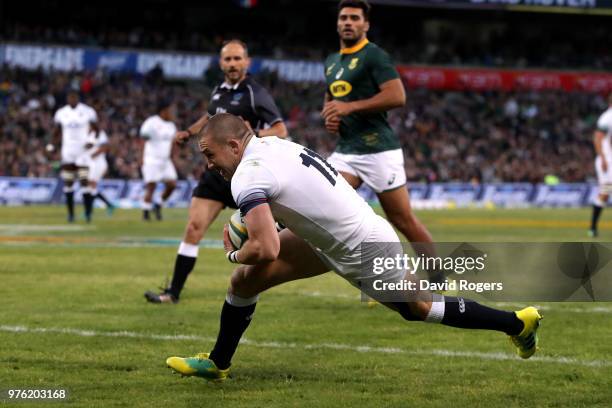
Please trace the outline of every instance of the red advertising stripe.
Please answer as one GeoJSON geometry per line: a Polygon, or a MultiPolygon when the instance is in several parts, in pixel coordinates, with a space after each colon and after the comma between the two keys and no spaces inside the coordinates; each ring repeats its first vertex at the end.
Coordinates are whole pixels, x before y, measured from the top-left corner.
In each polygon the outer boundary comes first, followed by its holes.
{"type": "Polygon", "coordinates": [[[408,87],[413,88],[443,89],[454,90],[550,90],[581,91],[601,93],[612,92],[612,74],[606,73],[546,71],[542,70],[515,70],[493,69],[447,68],[438,67],[408,66],[398,66],[399,72],[408,87]]]}

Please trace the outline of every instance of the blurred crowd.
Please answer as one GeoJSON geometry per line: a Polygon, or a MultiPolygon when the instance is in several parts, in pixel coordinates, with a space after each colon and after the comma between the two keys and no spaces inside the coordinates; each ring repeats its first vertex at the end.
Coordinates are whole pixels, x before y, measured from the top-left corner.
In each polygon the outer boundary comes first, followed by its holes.
{"type": "MultiPolygon", "coordinates": [[[[406,107],[390,112],[389,120],[404,148],[407,176],[410,181],[467,181],[476,182],[511,181],[541,182],[546,175],[552,174],[567,182],[584,181],[593,176],[593,159],[592,134],[597,117],[606,108],[605,99],[597,95],[578,93],[549,92],[487,93],[430,91],[420,89],[408,90],[406,107]]],[[[109,135],[111,148],[109,156],[109,178],[140,178],[140,164],[143,141],[138,135],[139,127],[148,116],[155,114],[156,101],[160,98],[171,98],[176,101],[176,121],[178,128],[185,128],[205,112],[211,87],[203,82],[167,82],[155,74],[146,76],[108,74],[103,71],[77,74],[33,72],[5,67],[0,67],[0,176],[56,177],[60,151],[47,152],[45,148],[50,141],[54,112],[65,104],[66,90],[80,89],[83,101],[97,110],[101,126],[109,135]]],[[[292,138],[326,156],[333,151],[337,137],[326,132],[319,114],[323,98],[323,84],[281,82],[273,73],[266,73],[255,78],[270,90],[281,110],[292,138]]],[[[174,149],[173,157],[180,178],[197,178],[204,167],[195,143],[174,149]]]]}
{"type": "MultiPolygon", "coordinates": [[[[612,41],[612,31],[597,25],[582,27],[578,30],[568,31],[565,26],[543,29],[536,27],[512,26],[502,30],[488,30],[476,34],[463,26],[459,28],[442,27],[432,36],[416,28],[401,35],[374,26],[370,37],[384,46],[397,62],[411,64],[464,65],[477,66],[522,68],[533,67],[575,68],[593,70],[612,70],[612,53],[609,45],[612,41]]],[[[283,35],[272,36],[258,31],[238,33],[224,36],[189,30],[162,31],[135,27],[128,29],[71,25],[52,28],[46,25],[29,25],[14,23],[0,29],[0,40],[44,44],[61,44],[100,47],[135,48],[216,53],[225,40],[236,37],[247,38],[251,54],[265,57],[321,60],[337,49],[337,40],[315,33],[306,39],[283,35]]]]}

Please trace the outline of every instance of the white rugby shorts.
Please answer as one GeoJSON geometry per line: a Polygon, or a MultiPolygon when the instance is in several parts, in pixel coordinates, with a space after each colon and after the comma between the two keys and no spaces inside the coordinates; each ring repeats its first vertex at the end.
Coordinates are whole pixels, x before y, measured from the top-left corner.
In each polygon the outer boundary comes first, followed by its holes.
{"type": "Polygon", "coordinates": [[[67,145],[62,145],[61,152],[61,164],[74,164],[80,166],[87,167],[88,165],[86,157],[86,150],[83,145],[82,147],[67,145]]]}
{"type": "Polygon", "coordinates": [[[396,255],[404,253],[400,239],[388,221],[378,215],[374,215],[366,221],[372,223],[372,229],[364,242],[352,251],[335,254],[324,253],[313,246],[314,251],[324,264],[370,297],[382,301],[390,301],[388,293],[377,292],[373,287],[373,281],[378,280],[388,283],[394,283],[402,281],[406,275],[406,271],[400,268],[387,270],[377,276],[367,265],[371,265],[374,258],[383,257],[395,258],[396,255]]]}
{"type": "Polygon", "coordinates": [[[173,181],[177,179],[177,175],[176,170],[171,160],[166,160],[150,163],[144,163],[141,170],[143,175],[143,179],[145,183],[151,183],[163,181],[173,181]]]}
{"type": "Polygon", "coordinates": [[[595,166],[599,188],[599,194],[612,194],[612,162],[611,158],[607,158],[607,171],[603,172],[601,161],[601,157],[598,156],[595,161],[595,166]]]}
{"type": "Polygon", "coordinates": [[[89,168],[89,172],[88,179],[89,181],[98,182],[102,179],[107,171],[108,167],[107,162],[104,158],[95,158],[91,160],[89,168]]]}
{"type": "Polygon", "coordinates": [[[370,154],[347,154],[335,152],[326,159],[337,171],[351,174],[360,178],[368,186],[377,193],[395,189],[406,184],[406,177],[404,165],[404,157],[401,149],[392,150],[370,154]]]}

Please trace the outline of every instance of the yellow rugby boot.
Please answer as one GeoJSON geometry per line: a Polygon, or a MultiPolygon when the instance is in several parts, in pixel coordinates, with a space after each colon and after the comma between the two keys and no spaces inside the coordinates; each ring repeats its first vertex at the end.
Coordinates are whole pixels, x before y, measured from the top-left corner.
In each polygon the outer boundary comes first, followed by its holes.
{"type": "Polygon", "coordinates": [[[526,359],[532,356],[536,351],[538,342],[537,331],[539,327],[539,323],[542,317],[535,307],[528,307],[516,312],[515,313],[518,319],[524,323],[524,328],[518,335],[510,336],[511,341],[517,347],[517,354],[522,358],[526,359]]]}
{"type": "Polygon", "coordinates": [[[192,357],[169,357],[166,361],[167,366],[178,373],[184,376],[197,376],[209,380],[219,382],[223,381],[229,376],[229,368],[222,370],[218,368],[213,361],[209,359],[209,353],[199,353],[192,357]]]}

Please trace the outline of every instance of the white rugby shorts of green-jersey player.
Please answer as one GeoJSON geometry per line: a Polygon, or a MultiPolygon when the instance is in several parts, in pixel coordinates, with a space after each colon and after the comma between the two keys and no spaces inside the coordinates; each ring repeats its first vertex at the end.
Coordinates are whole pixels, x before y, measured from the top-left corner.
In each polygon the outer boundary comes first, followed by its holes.
{"type": "MultiPolygon", "coordinates": [[[[298,144],[274,137],[251,138],[246,147],[242,159],[231,181],[232,195],[244,215],[258,204],[268,203],[275,219],[307,242],[327,266],[355,286],[364,289],[363,283],[376,279],[386,282],[396,282],[404,278],[404,270],[391,269],[377,276],[373,271],[363,267],[375,257],[403,254],[399,238],[389,223],[374,212],[371,208],[333,167],[316,153],[298,144]],[[378,243],[375,245],[362,245],[367,243],[378,243]]],[[[376,299],[377,295],[364,290],[369,295],[376,299]]]]}
{"type": "Polygon", "coordinates": [[[327,160],[331,165],[339,171],[344,173],[348,173],[359,178],[376,193],[392,190],[405,185],[407,180],[404,165],[404,158],[402,149],[394,149],[376,153],[366,154],[353,154],[334,152],[327,160]]]}

